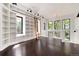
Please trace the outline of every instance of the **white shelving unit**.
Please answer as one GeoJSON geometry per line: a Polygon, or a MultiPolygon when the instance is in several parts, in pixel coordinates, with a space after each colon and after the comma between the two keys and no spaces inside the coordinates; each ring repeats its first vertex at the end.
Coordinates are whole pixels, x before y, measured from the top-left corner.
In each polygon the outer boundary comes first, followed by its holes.
{"type": "Polygon", "coordinates": [[[10,12],[9,14],[10,8],[9,7],[9,3],[1,3],[0,6],[0,50],[3,49],[4,49],[4,47],[8,46],[10,37],[10,32],[9,25],[10,27],[9,20],[10,22],[9,16],[10,12]]]}
{"type": "Polygon", "coordinates": [[[15,44],[15,42],[23,41],[21,40],[24,39],[23,37],[25,37],[26,40],[27,38],[27,40],[32,37],[36,37],[34,36],[35,34],[35,28],[34,21],[34,17],[32,16],[35,16],[31,14],[33,13],[29,14],[29,13],[24,11],[24,10],[19,9],[18,7],[8,3],[1,3],[0,6],[0,13],[1,11],[0,16],[0,51],[4,49],[10,45],[15,44]],[[17,12],[22,12],[26,17],[25,22],[26,20],[25,25],[25,34],[26,32],[25,36],[22,37],[21,36],[22,39],[18,39],[16,36],[16,13],[19,13],[17,12]]]}
{"type": "Polygon", "coordinates": [[[7,45],[9,41],[10,36],[9,35],[10,31],[9,30],[10,23],[9,25],[10,18],[9,20],[9,4],[7,3],[3,4],[2,5],[2,45],[7,45]]]}
{"type": "Polygon", "coordinates": [[[28,16],[29,19],[28,20],[26,16],[26,33],[27,37],[31,37],[35,35],[33,35],[34,33],[34,19],[33,18],[28,16]]]}
{"type": "Polygon", "coordinates": [[[1,50],[5,48],[10,45],[10,43],[16,39],[16,15],[11,9],[13,8],[11,4],[7,3],[4,3],[0,4],[0,13],[1,11],[0,18],[0,48],[1,50]]]}
{"type": "Polygon", "coordinates": [[[12,42],[16,41],[16,13],[13,11],[11,10],[15,7],[10,4],[10,42],[12,42]]]}

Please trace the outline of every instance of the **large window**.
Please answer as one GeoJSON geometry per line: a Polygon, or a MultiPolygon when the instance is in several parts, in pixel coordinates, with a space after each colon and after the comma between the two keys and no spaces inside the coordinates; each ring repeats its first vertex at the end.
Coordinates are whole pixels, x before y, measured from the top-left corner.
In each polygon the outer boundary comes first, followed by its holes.
{"type": "Polygon", "coordinates": [[[65,31],[66,29],[70,29],[70,19],[64,19],[64,27],[65,31]]]}
{"type": "Polygon", "coordinates": [[[61,30],[62,28],[62,22],[59,20],[55,21],[54,22],[54,29],[57,30],[61,30]]]}
{"type": "Polygon", "coordinates": [[[70,19],[64,19],[63,23],[64,21],[63,25],[64,23],[64,29],[65,37],[66,39],[70,39],[70,19]]]}
{"type": "Polygon", "coordinates": [[[65,39],[70,40],[70,19],[56,20],[56,21],[55,20],[53,25],[53,22],[50,21],[50,22],[48,22],[48,29],[51,30],[54,28],[55,31],[52,33],[49,32],[48,34],[49,36],[53,36],[54,35],[55,37],[60,37],[61,38],[62,37],[62,33],[64,36],[65,39]],[[65,32],[63,33],[63,31],[65,32]],[[54,26],[53,26],[54,25],[54,26]]]}
{"type": "Polygon", "coordinates": [[[25,16],[21,14],[16,14],[16,35],[18,36],[25,35],[25,16]]]}
{"type": "MultiPolygon", "coordinates": [[[[58,20],[54,21],[54,30],[62,30],[62,21],[61,20],[58,20]]],[[[61,37],[61,33],[60,35],[61,32],[59,31],[55,31],[54,33],[55,37],[61,37]]]]}
{"type": "Polygon", "coordinates": [[[54,22],[50,21],[48,23],[48,29],[51,30],[53,29],[53,23],[54,22]]]}

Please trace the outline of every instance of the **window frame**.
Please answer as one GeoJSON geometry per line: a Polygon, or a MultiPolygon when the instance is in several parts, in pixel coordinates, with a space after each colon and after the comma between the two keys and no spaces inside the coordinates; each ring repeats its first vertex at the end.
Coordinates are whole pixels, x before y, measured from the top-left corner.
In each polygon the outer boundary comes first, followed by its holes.
{"type": "Polygon", "coordinates": [[[22,29],[23,31],[22,32],[24,33],[20,34],[17,34],[17,23],[16,26],[16,37],[24,36],[25,34],[25,15],[18,13],[16,13],[16,23],[17,21],[17,17],[19,17],[23,20],[22,23],[22,27],[23,25],[22,29]]]}

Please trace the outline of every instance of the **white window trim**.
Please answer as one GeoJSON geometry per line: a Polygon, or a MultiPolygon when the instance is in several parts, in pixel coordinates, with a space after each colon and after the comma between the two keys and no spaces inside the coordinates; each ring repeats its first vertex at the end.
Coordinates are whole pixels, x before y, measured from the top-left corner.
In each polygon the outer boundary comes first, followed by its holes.
{"type": "MultiPolygon", "coordinates": [[[[16,16],[20,16],[23,17],[23,34],[16,34],[16,37],[25,36],[25,15],[18,13],[16,13],[16,16]]],[[[17,20],[17,19],[16,18],[16,20],[17,20]]]]}

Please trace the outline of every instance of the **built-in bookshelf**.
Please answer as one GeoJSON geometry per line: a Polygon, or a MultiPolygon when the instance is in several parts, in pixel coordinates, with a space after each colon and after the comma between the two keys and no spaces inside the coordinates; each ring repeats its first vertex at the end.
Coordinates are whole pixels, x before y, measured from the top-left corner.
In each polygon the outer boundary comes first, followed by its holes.
{"type": "Polygon", "coordinates": [[[27,37],[31,37],[34,36],[33,33],[34,32],[33,29],[34,28],[34,19],[31,17],[28,16],[28,18],[26,17],[26,35],[27,35],[27,37]],[[28,19],[29,18],[29,19],[28,19]]]}
{"type": "Polygon", "coordinates": [[[34,37],[35,33],[35,29],[34,20],[34,15],[31,14],[33,13],[30,13],[21,9],[22,8],[18,8],[18,7],[8,3],[1,3],[0,6],[0,13],[1,11],[0,16],[0,48],[3,49],[10,45],[10,44],[15,42],[19,40],[20,41],[19,39],[15,39],[17,38],[16,35],[16,13],[23,13],[21,14],[25,15],[26,19],[25,17],[25,34],[22,38],[24,37],[30,39],[28,38],[34,37]]]}
{"type": "Polygon", "coordinates": [[[1,20],[2,24],[2,29],[1,27],[2,31],[1,30],[2,35],[1,40],[2,44],[0,45],[7,45],[9,43],[10,35],[9,36],[10,32],[9,25],[10,27],[9,20],[10,22],[9,15],[9,9],[10,11],[9,7],[9,3],[3,3],[1,7],[2,15],[1,13],[2,17],[2,22],[1,20]]]}
{"type": "Polygon", "coordinates": [[[0,13],[1,11],[0,16],[0,49],[4,49],[6,47],[11,43],[12,43],[12,40],[13,42],[16,37],[16,16],[15,18],[16,14],[11,10],[13,8],[12,5],[11,5],[8,3],[1,3],[0,6],[0,13]]]}
{"type": "Polygon", "coordinates": [[[15,7],[10,4],[10,42],[12,42],[16,41],[16,13],[13,11],[11,10],[15,7]]]}

